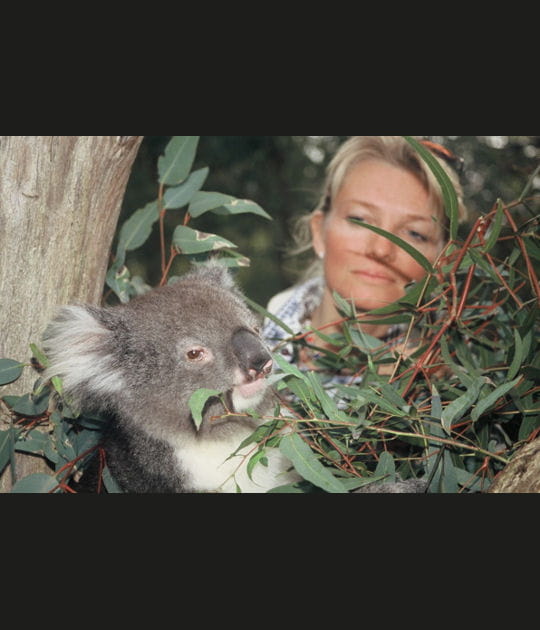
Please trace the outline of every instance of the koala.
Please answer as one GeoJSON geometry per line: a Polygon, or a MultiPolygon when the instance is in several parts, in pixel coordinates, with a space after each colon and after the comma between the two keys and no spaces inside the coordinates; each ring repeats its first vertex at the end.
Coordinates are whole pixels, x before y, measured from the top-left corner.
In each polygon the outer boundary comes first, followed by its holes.
{"type": "Polygon", "coordinates": [[[175,283],[151,291],[123,305],[102,308],[88,305],[62,307],[44,332],[43,347],[50,362],[44,377],[61,376],[66,394],[83,410],[101,412],[111,419],[105,445],[107,463],[116,481],[125,492],[153,493],[238,492],[265,492],[274,487],[299,480],[290,463],[277,449],[267,448],[268,466],[257,463],[250,477],[246,469],[252,443],[240,455],[229,458],[262,421],[246,413],[249,408],[262,415],[272,407],[272,393],[266,378],[272,371],[272,358],[257,331],[257,319],[247,307],[240,291],[227,269],[216,261],[189,270],[175,283]],[[194,422],[189,405],[190,396],[200,388],[215,390],[220,394],[207,399],[199,426],[194,422]]]}

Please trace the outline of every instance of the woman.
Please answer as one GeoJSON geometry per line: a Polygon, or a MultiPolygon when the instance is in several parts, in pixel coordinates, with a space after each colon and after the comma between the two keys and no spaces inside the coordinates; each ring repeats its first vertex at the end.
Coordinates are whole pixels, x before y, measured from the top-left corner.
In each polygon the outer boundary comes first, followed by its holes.
{"type": "MultiPolygon", "coordinates": [[[[316,209],[299,223],[299,251],[312,247],[317,257],[302,282],[272,298],[267,309],[288,327],[297,336],[308,335],[309,345],[324,349],[332,345],[309,330],[317,329],[326,336],[340,333],[343,319],[334,301],[334,292],[354,303],[360,321],[367,311],[388,305],[404,295],[408,284],[422,279],[426,272],[411,256],[388,239],[354,223],[351,219],[376,226],[399,237],[419,250],[433,264],[447,242],[448,226],[441,189],[432,172],[413,147],[402,136],[358,136],[349,138],[337,152],[329,166],[322,196],[316,209]]],[[[289,360],[306,369],[312,368],[318,355],[304,346],[299,352],[297,345],[284,342],[291,339],[291,334],[274,321],[267,320],[263,332],[268,342],[289,360]]],[[[458,195],[460,220],[466,216],[461,187],[456,173],[443,158],[458,159],[439,145],[424,141],[451,179],[458,195]]],[[[401,330],[386,324],[361,324],[362,331],[385,342],[399,343],[401,330]]]]}

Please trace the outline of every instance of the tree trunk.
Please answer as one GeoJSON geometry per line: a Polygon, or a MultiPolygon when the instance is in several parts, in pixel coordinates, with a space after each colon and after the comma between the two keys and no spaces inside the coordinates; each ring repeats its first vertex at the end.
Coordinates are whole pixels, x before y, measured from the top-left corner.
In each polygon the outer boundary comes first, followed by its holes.
{"type": "Polygon", "coordinates": [[[489,490],[490,493],[540,493],[540,438],[539,438],[519,449],[508,465],[498,474],[489,490]]]}
{"type": "MultiPolygon", "coordinates": [[[[98,304],[102,296],[110,249],[129,175],[143,136],[0,136],[0,357],[26,362],[31,358],[30,343],[40,344],[42,332],[59,305],[80,301],[98,304]]],[[[31,391],[37,375],[30,369],[26,369],[20,379],[0,392],[2,396],[8,394],[20,395],[31,391]]],[[[41,458],[19,455],[16,460],[18,477],[43,470],[41,458]]],[[[9,475],[5,474],[0,484],[0,491],[9,490],[9,475]]],[[[0,426],[6,421],[5,410],[0,409],[0,426]]]]}

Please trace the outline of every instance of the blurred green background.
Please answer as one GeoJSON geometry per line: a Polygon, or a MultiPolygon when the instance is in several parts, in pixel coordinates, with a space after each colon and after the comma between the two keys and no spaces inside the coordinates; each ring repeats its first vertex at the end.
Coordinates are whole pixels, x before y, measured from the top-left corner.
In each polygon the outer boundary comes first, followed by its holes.
{"type": "MultiPolygon", "coordinates": [[[[209,167],[210,173],[202,190],[222,193],[255,201],[274,219],[270,222],[260,217],[249,215],[222,217],[208,213],[190,223],[191,227],[225,237],[237,245],[239,252],[251,258],[251,267],[238,271],[238,280],[247,296],[264,306],[275,293],[295,282],[302,261],[286,254],[292,243],[289,236],[291,223],[298,215],[311,211],[317,203],[327,164],[337,147],[348,136],[201,136],[194,168],[209,167]]],[[[518,198],[540,164],[540,136],[423,136],[427,139],[443,144],[465,160],[461,179],[471,217],[489,211],[498,198],[508,203],[518,198]]],[[[157,162],[171,136],[145,136],[134,165],[126,193],[119,225],[136,210],[157,198],[157,162]]],[[[152,286],[159,282],[159,237],[157,227],[151,238],[142,249],[131,253],[127,261],[130,271],[152,286]]],[[[171,229],[183,220],[185,209],[169,211],[167,221],[171,229]]],[[[531,194],[540,193],[540,177],[534,176],[531,194]]],[[[519,211],[534,213],[534,208],[525,207],[519,211]]],[[[530,205],[538,208],[538,201],[530,205]]]]}

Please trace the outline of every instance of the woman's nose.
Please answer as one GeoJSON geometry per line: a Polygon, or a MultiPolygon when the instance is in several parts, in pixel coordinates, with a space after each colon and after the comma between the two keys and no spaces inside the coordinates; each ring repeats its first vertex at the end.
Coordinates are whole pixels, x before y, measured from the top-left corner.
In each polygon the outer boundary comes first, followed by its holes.
{"type": "Polygon", "coordinates": [[[394,243],[384,236],[371,232],[367,240],[366,246],[366,250],[367,255],[373,258],[387,262],[393,260],[395,256],[396,247],[394,243]]]}

